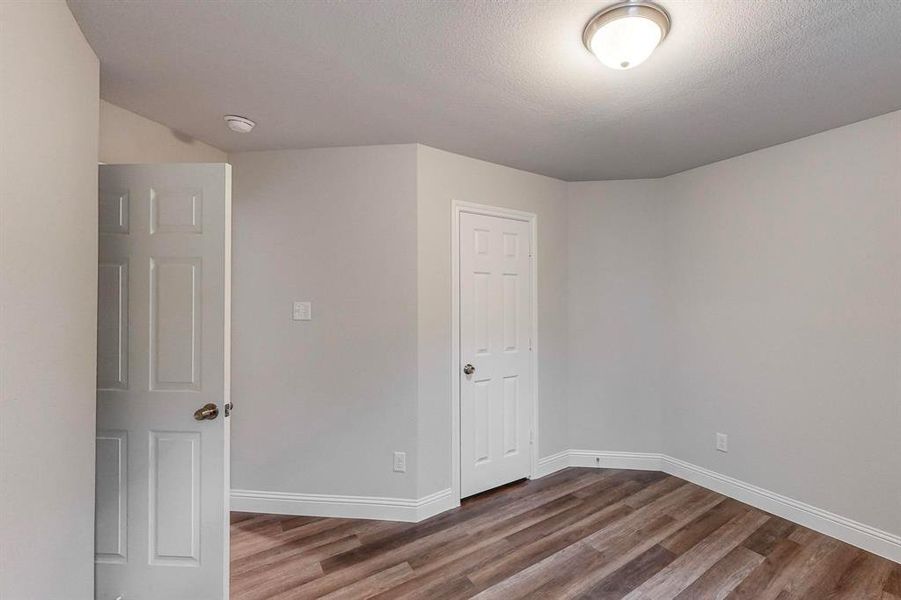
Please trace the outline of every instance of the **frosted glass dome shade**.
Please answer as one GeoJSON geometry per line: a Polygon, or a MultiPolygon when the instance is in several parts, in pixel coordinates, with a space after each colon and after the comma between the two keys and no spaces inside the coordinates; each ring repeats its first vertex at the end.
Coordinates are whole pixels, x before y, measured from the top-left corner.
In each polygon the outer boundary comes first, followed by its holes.
{"type": "Polygon", "coordinates": [[[647,60],[669,31],[669,17],[658,7],[648,4],[627,3],[609,8],[595,16],[589,23],[583,35],[583,40],[587,48],[605,65],[613,69],[622,70],[633,68],[647,60]]]}

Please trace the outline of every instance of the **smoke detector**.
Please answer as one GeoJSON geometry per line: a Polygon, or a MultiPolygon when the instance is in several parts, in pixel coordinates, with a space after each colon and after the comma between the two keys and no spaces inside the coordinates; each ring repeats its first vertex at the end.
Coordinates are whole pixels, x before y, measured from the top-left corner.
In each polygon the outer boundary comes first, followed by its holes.
{"type": "Polygon", "coordinates": [[[230,130],[240,133],[248,133],[255,127],[255,122],[247,118],[235,115],[225,115],[224,118],[230,130]]]}

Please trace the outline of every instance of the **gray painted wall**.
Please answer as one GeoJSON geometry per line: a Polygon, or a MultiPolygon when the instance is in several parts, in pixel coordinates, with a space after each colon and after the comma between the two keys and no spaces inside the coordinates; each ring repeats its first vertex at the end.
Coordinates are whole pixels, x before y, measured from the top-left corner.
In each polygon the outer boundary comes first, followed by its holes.
{"type": "Polygon", "coordinates": [[[667,451],[674,456],[894,533],[901,534],[901,112],[897,112],[666,178],[669,201],[667,249],[672,353],[665,367],[670,380],[663,401],[667,451]],[[714,452],[714,436],[717,431],[729,434],[729,454],[714,452]]]}
{"type": "Polygon", "coordinates": [[[86,600],[93,598],[96,295],[97,291],[97,180],[99,64],[64,2],[0,2],[0,170],[0,400],[0,597],[11,600],[59,598],[86,600]]]}
{"type": "Polygon", "coordinates": [[[418,145],[418,301],[420,485],[420,496],[450,487],[451,483],[451,301],[451,249],[452,201],[457,200],[523,210],[538,214],[538,309],[540,358],[539,377],[539,456],[547,456],[568,447],[566,359],[567,352],[566,189],[562,181],[418,145]]]}
{"type": "Polygon", "coordinates": [[[666,207],[665,184],[659,180],[568,183],[568,277],[569,281],[568,408],[570,419],[570,447],[575,449],[656,452],[662,451],[661,400],[665,395],[662,366],[666,325],[667,282],[665,242],[666,207]]]}
{"type": "Polygon", "coordinates": [[[893,533],[901,533],[901,291],[901,112],[897,112],[658,180],[569,184],[570,250],[570,424],[572,447],[599,450],[659,451],[893,533]],[[715,432],[729,434],[729,453],[715,451],[715,432]]]}
{"type": "Polygon", "coordinates": [[[284,492],[416,498],[417,399],[416,214],[416,145],[400,145],[233,154],[233,311],[232,394],[236,407],[232,424],[232,488],[284,492]],[[292,301],[311,300],[313,321],[292,321],[292,301]],[[408,452],[407,473],[393,473],[392,452],[408,452]]]}
{"type": "Polygon", "coordinates": [[[227,153],[173,130],[168,127],[101,99],[100,110],[99,162],[108,164],[125,163],[178,163],[182,162],[221,163],[227,162],[227,153]]]}
{"type": "Polygon", "coordinates": [[[287,151],[230,154],[234,177],[233,347],[232,382],[236,409],[232,426],[232,488],[265,491],[416,498],[451,487],[450,263],[451,199],[455,198],[536,212],[539,216],[539,248],[541,450],[543,456],[567,448],[566,381],[566,242],[565,185],[559,181],[415,145],[287,151]],[[291,321],[292,300],[312,300],[312,322],[291,321]],[[407,473],[392,472],[392,451],[407,452],[407,473]]]}

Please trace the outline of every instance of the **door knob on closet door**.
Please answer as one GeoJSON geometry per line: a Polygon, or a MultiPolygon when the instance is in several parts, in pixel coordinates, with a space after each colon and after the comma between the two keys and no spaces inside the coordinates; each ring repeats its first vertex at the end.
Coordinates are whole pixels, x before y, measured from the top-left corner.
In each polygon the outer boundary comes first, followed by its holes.
{"type": "Polygon", "coordinates": [[[470,375],[474,373],[475,369],[475,367],[471,364],[466,364],[463,369],[463,371],[466,375],[470,375]]]}
{"type": "Polygon", "coordinates": [[[199,421],[200,420],[212,420],[216,418],[219,414],[219,410],[215,403],[207,403],[202,407],[194,412],[194,418],[199,421]]]}

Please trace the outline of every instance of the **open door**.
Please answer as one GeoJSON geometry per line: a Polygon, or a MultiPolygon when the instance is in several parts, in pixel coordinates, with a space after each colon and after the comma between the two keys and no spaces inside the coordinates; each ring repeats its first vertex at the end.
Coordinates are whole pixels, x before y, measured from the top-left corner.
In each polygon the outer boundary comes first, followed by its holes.
{"type": "Polygon", "coordinates": [[[228,597],[229,386],[231,166],[224,164],[175,164],[171,165],[102,165],[99,180],[100,220],[98,322],[98,379],[96,485],[96,598],[106,600],[222,600],[228,597]]]}

